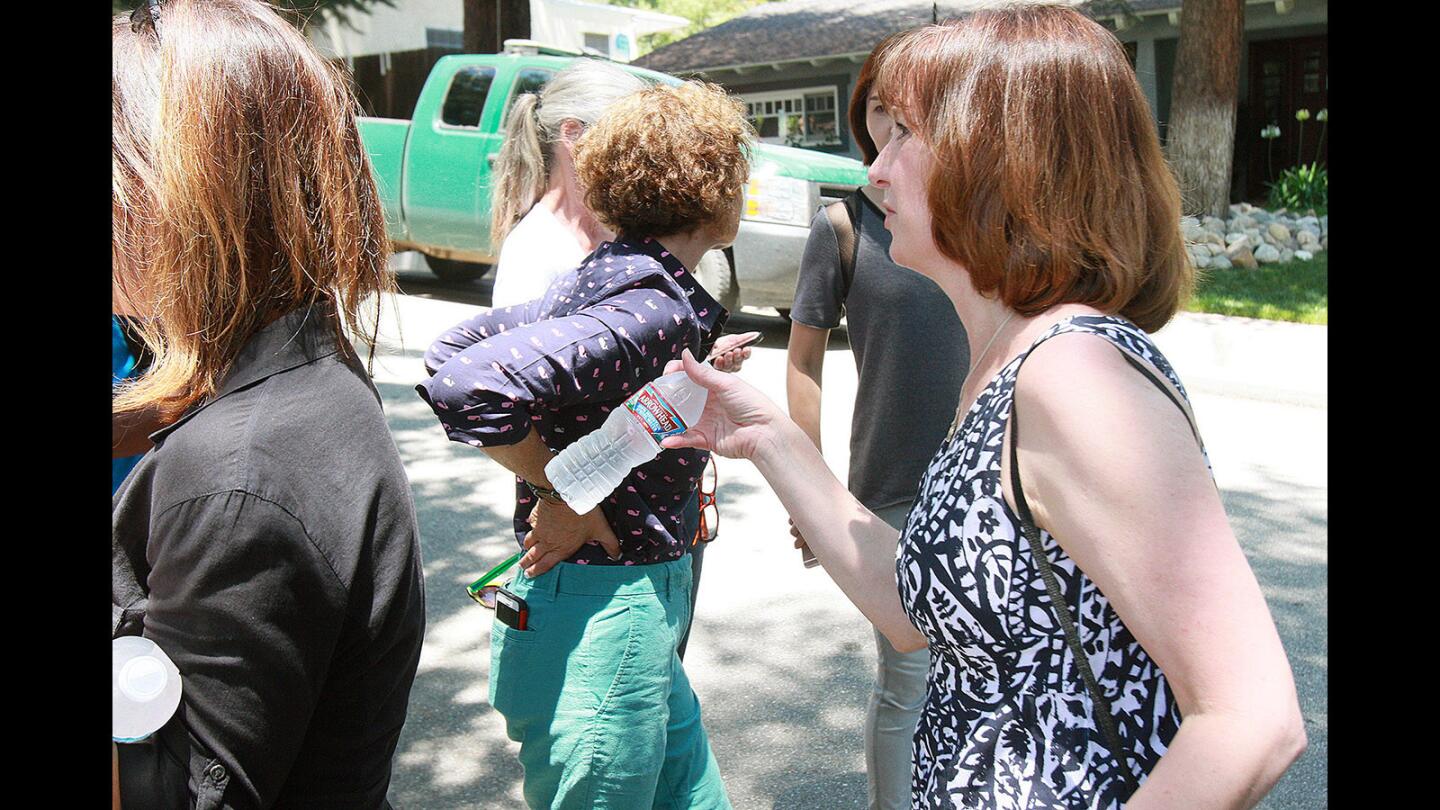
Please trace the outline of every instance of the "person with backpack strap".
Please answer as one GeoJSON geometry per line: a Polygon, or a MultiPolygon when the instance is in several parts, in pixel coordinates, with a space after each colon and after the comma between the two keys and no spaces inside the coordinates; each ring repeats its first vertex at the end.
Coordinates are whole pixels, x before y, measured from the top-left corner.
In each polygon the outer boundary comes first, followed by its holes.
{"type": "MultiPolygon", "coordinates": [[[[787,358],[787,394],[790,416],[820,448],[821,376],[829,334],[844,314],[859,377],[852,418],[848,487],[852,494],[898,532],[902,528],[928,461],[945,434],[965,377],[969,351],[966,333],[949,299],[933,280],[895,264],[889,257],[890,239],[878,201],[882,192],[868,184],[816,213],[798,277],[787,358]]],[[[875,810],[910,808],[911,742],[925,695],[928,650],[900,653],[876,630],[877,676],[866,710],[865,747],[869,807],[875,810]]],[[[892,37],[882,41],[862,66],[849,107],[849,121],[867,166],[890,139],[891,118],[874,92],[875,65],[892,37]]]]}

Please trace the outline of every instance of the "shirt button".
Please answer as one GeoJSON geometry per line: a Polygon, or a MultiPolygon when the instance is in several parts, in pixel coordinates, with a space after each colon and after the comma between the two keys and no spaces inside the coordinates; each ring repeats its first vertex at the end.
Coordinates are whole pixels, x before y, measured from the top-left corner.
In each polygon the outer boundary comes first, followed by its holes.
{"type": "Polygon", "coordinates": [[[218,762],[211,765],[207,770],[207,774],[213,781],[218,782],[224,781],[227,777],[227,772],[225,767],[218,762]]]}

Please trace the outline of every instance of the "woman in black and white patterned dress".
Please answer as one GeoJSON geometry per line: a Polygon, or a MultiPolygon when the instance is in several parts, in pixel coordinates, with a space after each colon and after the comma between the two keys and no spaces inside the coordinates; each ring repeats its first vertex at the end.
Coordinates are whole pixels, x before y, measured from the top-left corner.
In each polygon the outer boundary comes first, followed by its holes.
{"type": "Polygon", "coordinates": [[[770,483],[829,575],[898,650],[931,648],[928,699],[914,738],[914,805],[927,808],[1248,807],[1263,797],[1306,746],[1293,677],[1261,592],[1228,523],[1179,378],[1146,334],[1164,326],[1188,295],[1192,278],[1179,229],[1180,195],[1162,155],[1149,110],[1121,45],[1102,27],[1068,7],[1029,5],[992,10],[906,33],[883,58],[876,85],[897,122],[891,139],[870,170],[871,181],[884,190],[892,259],[933,279],[949,296],[975,344],[953,429],[930,463],[900,541],[897,561],[883,554],[885,525],[848,495],[798,428],[769,400],[741,381],[685,359],[684,369],[711,391],[701,422],[666,446],[705,446],[727,456],[751,458],[770,483]]]}

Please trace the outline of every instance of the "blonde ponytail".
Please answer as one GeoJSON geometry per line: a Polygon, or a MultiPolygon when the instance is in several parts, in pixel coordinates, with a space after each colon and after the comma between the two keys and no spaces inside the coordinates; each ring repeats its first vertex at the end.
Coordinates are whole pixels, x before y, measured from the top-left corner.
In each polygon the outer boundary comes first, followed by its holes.
{"type": "Polygon", "coordinates": [[[503,142],[494,175],[491,220],[491,250],[498,255],[500,246],[512,228],[543,195],[548,182],[550,137],[543,137],[537,113],[541,99],[536,93],[525,93],[517,98],[508,112],[503,142]]]}
{"type": "Polygon", "coordinates": [[[491,218],[491,252],[498,256],[505,237],[544,194],[549,184],[554,149],[561,137],[562,123],[572,119],[587,128],[598,121],[612,103],[648,86],[647,81],[608,62],[583,58],[557,74],[537,94],[525,93],[515,99],[507,114],[504,140],[493,176],[491,218]]]}

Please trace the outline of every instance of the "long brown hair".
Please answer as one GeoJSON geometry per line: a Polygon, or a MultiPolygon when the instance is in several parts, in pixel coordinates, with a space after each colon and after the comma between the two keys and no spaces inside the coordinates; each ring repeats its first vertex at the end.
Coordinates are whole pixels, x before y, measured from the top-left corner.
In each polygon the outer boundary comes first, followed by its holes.
{"type": "Polygon", "coordinates": [[[251,335],[276,317],[303,306],[328,303],[336,309],[335,331],[342,350],[350,351],[345,329],[358,333],[373,353],[382,292],[392,290],[382,206],[356,126],[357,104],[342,73],[316,53],[297,30],[266,4],[252,0],[173,0],[161,6],[161,26],[133,25],[129,14],[112,21],[112,291],[118,302],[137,301],[146,316],[136,326],[154,359],[146,373],[118,389],[112,407],[119,412],[151,407],[170,418],[213,395],[251,335]],[[360,324],[366,299],[374,299],[370,330],[360,324]]]}
{"type": "Polygon", "coordinates": [[[1036,315],[1060,303],[1078,302],[1127,317],[1147,332],[1160,329],[1188,297],[1195,273],[1183,248],[1179,187],[1164,158],[1149,107],[1120,42],[1104,28],[1072,8],[1051,5],[988,10],[906,32],[886,53],[876,81],[885,106],[900,111],[936,155],[928,184],[933,236],[940,253],[966,267],[979,293],[995,294],[1023,315],[1036,315]]]}

